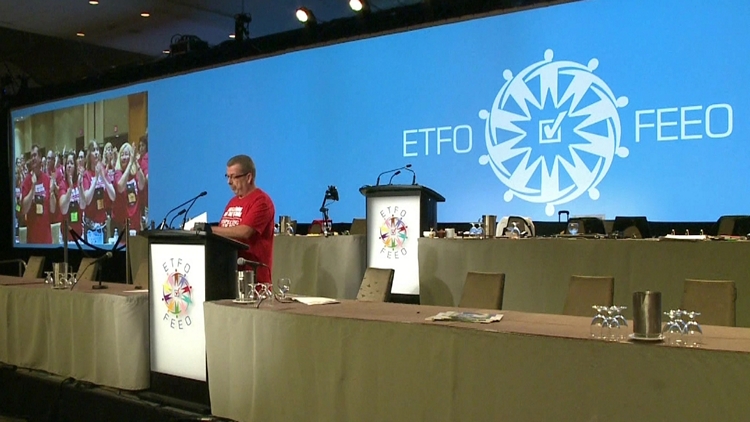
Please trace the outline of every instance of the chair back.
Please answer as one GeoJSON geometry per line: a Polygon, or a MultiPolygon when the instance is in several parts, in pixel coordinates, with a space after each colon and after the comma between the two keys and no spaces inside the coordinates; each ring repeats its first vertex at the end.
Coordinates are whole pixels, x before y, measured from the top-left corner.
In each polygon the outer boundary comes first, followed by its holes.
{"type": "Polygon", "coordinates": [[[320,224],[315,223],[310,225],[308,230],[308,234],[321,234],[322,232],[322,228],[320,224]]]}
{"type": "Polygon", "coordinates": [[[84,257],[81,261],[78,268],[76,277],[78,281],[98,281],[99,262],[95,261],[95,258],[84,257]]]}
{"type": "Polygon", "coordinates": [[[613,306],[614,282],[614,277],[610,276],[590,276],[572,275],[570,281],[567,295],[563,311],[563,315],[582,316],[593,316],[594,312],[592,306],[596,305],[607,306],[613,306]]]}
{"type": "Polygon", "coordinates": [[[357,234],[366,235],[367,233],[367,226],[366,219],[354,218],[350,230],[350,234],[354,235],[357,234]]]}
{"type": "Polygon", "coordinates": [[[145,289],[149,287],[149,270],[148,259],[143,259],[140,263],[134,278],[133,279],[133,284],[140,287],[145,289]]]}
{"type": "Polygon", "coordinates": [[[689,311],[695,311],[702,314],[695,319],[702,325],[711,325],[736,326],[736,287],[734,281],[716,280],[708,280],[686,279],[684,285],[681,309],[689,311]]]}
{"type": "Polygon", "coordinates": [[[384,269],[368,267],[365,272],[357,297],[357,301],[386,302],[390,301],[392,285],[395,271],[392,269],[384,269]]]}
{"type": "Polygon", "coordinates": [[[26,268],[23,274],[23,278],[42,278],[44,268],[45,260],[45,256],[30,256],[26,264],[26,268]]]}
{"type": "Polygon", "coordinates": [[[501,310],[502,306],[504,290],[505,273],[468,272],[466,278],[460,302],[458,307],[467,308],[492,309],[501,310]]]}

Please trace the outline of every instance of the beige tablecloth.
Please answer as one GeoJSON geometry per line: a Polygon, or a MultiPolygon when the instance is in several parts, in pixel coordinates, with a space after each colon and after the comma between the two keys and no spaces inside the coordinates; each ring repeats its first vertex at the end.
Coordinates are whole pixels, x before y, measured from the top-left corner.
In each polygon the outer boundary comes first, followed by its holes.
{"type": "Polygon", "coordinates": [[[148,295],[144,293],[129,293],[124,291],[133,287],[121,284],[105,283],[109,288],[105,290],[92,290],[92,282],[80,282],[73,291],[50,289],[40,280],[36,283],[19,283],[12,285],[0,284],[0,361],[12,365],[39,370],[111,387],[129,390],[140,390],[149,388],[149,350],[148,295]]]}
{"type": "Polygon", "coordinates": [[[630,307],[625,314],[630,317],[632,309],[632,292],[644,290],[662,291],[662,308],[666,310],[679,308],[681,301],[684,279],[689,278],[735,280],[737,288],[737,326],[750,327],[750,242],[727,242],[715,241],[693,242],[642,240],[551,239],[540,238],[515,240],[505,239],[484,240],[419,238],[420,299],[422,304],[456,306],[460,300],[467,271],[502,272],[506,274],[503,308],[528,312],[561,313],[567,292],[570,275],[609,275],[615,277],[615,303],[630,307]]]}
{"type": "Polygon", "coordinates": [[[207,355],[212,414],[242,421],[473,421],[628,421],[632,420],[725,421],[745,421],[750,410],[746,386],[750,375],[750,328],[705,327],[705,348],[685,349],[654,344],[610,343],[588,339],[588,318],[505,311],[502,322],[490,324],[426,322],[425,318],[447,308],[426,306],[346,301],[342,304],[315,306],[287,304],[256,309],[223,301],[206,304],[207,355]]]}
{"type": "Polygon", "coordinates": [[[289,277],[292,281],[291,291],[298,294],[352,299],[356,298],[366,267],[366,240],[364,235],[330,236],[276,236],[274,240],[273,275],[274,281],[281,277],[289,277]]]}

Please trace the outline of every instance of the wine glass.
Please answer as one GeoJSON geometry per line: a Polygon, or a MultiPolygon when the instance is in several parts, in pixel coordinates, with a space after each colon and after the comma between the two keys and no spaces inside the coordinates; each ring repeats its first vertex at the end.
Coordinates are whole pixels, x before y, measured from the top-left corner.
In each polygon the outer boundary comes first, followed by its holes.
{"type": "Polygon", "coordinates": [[[570,235],[577,235],[579,232],[579,223],[577,222],[569,222],[568,225],[568,231],[570,235]]]}
{"type": "Polygon", "coordinates": [[[46,276],[44,282],[45,284],[49,285],[54,286],[54,280],[52,275],[52,271],[45,271],[46,276]]]}
{"type": "Polygon", "coordinates": [[[605,321],[605,317],[603,313],[606,309],[606,307],[595,305],[591,307],[598,313],[592,318],[590,325],[590,334],[591,338],[596,339],[601,339],[603,335],[603,325],[605,321]]]}
{"type": "Polygon", "coordinates": [[[680,346],[682,342],[683,323],[681,319],[682,310],[669,310],[671,311],[663,313],[669,318],[669,321],[665,323],[664,327],[662,331],[668,345],[680,346]]]}
{"type": "Polygon", "coordinates": [[[286,294],[290,291],[291,285],[291,279],[286,277],[283,277],[278,279],[278,288],[280,292],[280,298],[282,299],[286,299],[286,294]]]}
{"type": "Polygon", "coordinates": [[[689,319],[685,324],[683,329],[684,343],[687,347],[699,347],[702,342],[702,336],[703,334],[702,329],[698,323],[695,318],[701,314],[697,312],[685,312],[685,314],[689,319]]]}
{"type": "Polygon", "coordinates": [[[621,334],[620,336],[621,328],[620,323],[617,318],[615,314],[615,307],[607,307],[605,306],[603,310],[607,313],[602,327],[603,335],[604,339],[608,341],[613,341],[615,342],[620,340],[621,334]]]}
{"type": "Polygon", "coordinates": [[[627,309],[627,306],[613,306],[609,308],[612,309],[615,315],[614,316],[618,323],[619,328],[618,337],[617,341],[625,339],[625,331],[627,331],[628,326],[626,318],[622,315],[622,311],[627,309]]]}

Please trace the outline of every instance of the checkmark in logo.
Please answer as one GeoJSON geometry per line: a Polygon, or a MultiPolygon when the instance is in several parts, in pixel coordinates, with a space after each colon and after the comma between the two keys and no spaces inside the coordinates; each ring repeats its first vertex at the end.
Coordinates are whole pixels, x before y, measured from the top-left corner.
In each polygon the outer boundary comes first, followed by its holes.
{"type": "Polygon", "coordinates": [[[558,114],[557,118],[553,120],[549,119],[539,120],[539,144],[559,143],[562,142],[561,135],[561,125],[567,111],[563,111],[558,114]]]}

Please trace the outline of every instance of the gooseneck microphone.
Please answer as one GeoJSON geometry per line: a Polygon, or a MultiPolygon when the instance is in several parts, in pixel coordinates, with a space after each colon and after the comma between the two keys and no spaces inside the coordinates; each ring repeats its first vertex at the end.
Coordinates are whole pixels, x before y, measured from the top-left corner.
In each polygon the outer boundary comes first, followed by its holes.
{"type": "MultiPolygon", "coordinates": [[[[107,251],[105,254],[95,259],[87,264],[83,269],[78,271],[77,278],[83,275],[89,267],[101,261],[112,258],[114,254],[110,251],[107,251]]],[[[92,286],[92,289],[105,289],[108,287],[105,285],[101,285],[102,281],[100,280],[98,285],[92,286]]],[[[71,287],[71,291],[77,285],[77,281],[76,284],[71,287]]]]}
{"type": "Polygon", "coordinates": [[[194,198],[190,204],[185,211],[181,227],[183,230],[188,218],[188,214],[193,205],[197,202],[198,199],[206,195],[208,193],[205,191],[201,193],[201,194],[194,198]]]}
{"type": "Polygon", "coordinates": [[[169,223],[169,227],[172,227],[175,219],[184,214],[186,214],[186,210],[184,209],[182,209],[171,219],[169,223]]]}
{"type": "Polygon", "coordinates": [[[412,165],[408,165],[405,169],[406,171],[411,172],[413,176],[411,185],[416,185],[416,173],[410,168],[408,168],[412,165]]]}
{"type": "Polygon", "coordinates": [[[172,209],[166,214],[158,228],[159,230],[163,230],[169,228],[171,228],[171,224],[170,222],[170,227],[167,227],[167,219],[170,214],[175,211],[184,206],[192,201],[194,201],[201,197],[206,195],[207,193],[208,192],[204,191],[202,192],[196,196],[180,204],[172,209]]]}
{"type": "Polygon", "coordinates": [[[383,172],[378,175],[375,186],[379,186],[380,180],[381,177],[386,174],[396,172],[401,170],[408,169],[413,165],[409,164],[406,164],[405,166],[383,172]]]}
{"type": "Polygon", "coordinates": [[[388,184],[389,185],[391,185],[394,178],[395,177],[400,174],[402,173],[400,172],[402,171],[398,170],[390,177],[388,184]]]}

